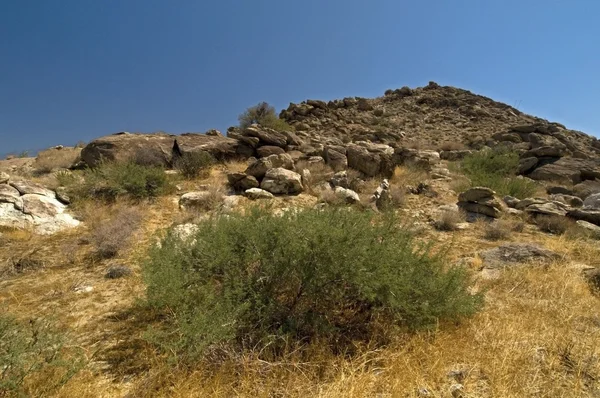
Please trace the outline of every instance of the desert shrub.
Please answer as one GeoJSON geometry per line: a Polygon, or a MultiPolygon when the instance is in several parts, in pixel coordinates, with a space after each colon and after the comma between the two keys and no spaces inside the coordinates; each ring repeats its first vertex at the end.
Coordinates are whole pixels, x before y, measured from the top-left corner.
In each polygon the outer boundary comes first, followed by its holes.
{"type": "Polygon", "coordinates": [[[48,323],[40,321],[23,322],[3,313],[0,317],[0,396],[47,396],[66,383],[84,365],[81,353],[65,347],[65,337],[51,328],[48,323]]]}
{"type": "Polygon", "coordinates": [[[180,358],[196,358],[209,348],[226,345],[231,348],[266,346],[274,347],[279,341],[326,341],[339,348],[356,339],[377,340],[377,325],[390,332],[394,327],[414,329],[435,325],[444,320],[457,320],[475,312],[481,301],[481,296],[468,294],[468,276],[465,269],[446,266],[443,254],[432,254],[429,248],[417,243],[408,228],[404,228],[392,215],[375,219],[370,213],[344,209],[307,210],[274,215],[268,211],[253,208],[244,215],[217,217],[200,223],[194,236],[184,243],[171,233],[152,249],[143,269],[148,305],[171,315],[161,331],[154,330],[150,339],[168,351],[180,354],[180,358]]]}
{"type": "Polygon", "coordinates": [[[516,178],[519,161],[519,157],[517,153],[501,149],[496,150],[485,150],[474,153],[465,157],[461,163],[461,170],[470,180],[471,186],[481,186],[488,187],[492,189],[502,196],[509,195],[521,199],[533,196],[536,190],[536,185],[533,181],[523,178],[516,178]]]}
{"type": "Polygon", "coordinates": [[[184,154],[175,160],[174,165],[183,177],[187,179],[194,179],[203,176],[207,176],[211,166],[215,163],[215,158],[209,153],[205,151],[200,151],[198,152],[190,152],[184,154]]]}
{"type": "Polygon", "coordinates": [[[465,221],[465,216],[463,212],[455,210],[443,210],[438,216],[434,223],[435,228],[441,231],[454,231],[458,229],[458,224],[465,221]]]}
{"type": "Polygon", "coordinates": [[[131,207],[119,209],[112,214],[110,218],[103,220],[93,227],[91,233],[90,240],[94,248],[94,254],[96,258],[103,259],[110,258],[116,256],[128,243],[133,233],[139,228],[142,218],[141,212],[137,208],[131,207]]]}
{"type": "Polygon", "coordinates": [[[484,231],[484,238],[488,240],[494,241],[508,239],[513,231],[513,226],[510,222],[502,220],[498,220],[490,223],[486,223],[484,231]]]}
{"type": "Polygon", "coordinates": [[[113,202],[119,197],[127,197],[136,200],[151,198],[168,193],[172,190],[172,185],[167,178],[163,168],[155,166],[144,166],[129,162],[120,163],[114,162],[106,162],[93,169],[87,169],[83,171],[83,182],[72,185],[68,187],[69,194],[74,200],[90,198],[113,202]]]}
{"type": "Polygon", "coordinates": [[[570,229],[574,227],[574,222],[566,217],[554,215],[540,215],[535,218],[535,221],[541,231],[558,235],[562,235],[570,229]]]}
{"type": "Polygon", "coordinates": [[[300,172],[305,169],[310,171],[310,177],[306,180],[302,182],[305,183],[307,191],[314,194],[316,189],[321,185],[328,182],[334,174],[333,169],[328,165],[323,163],[315,162],[309,162],[305,160],[299,160],[295,166],[297,171],[300,172]]]}
{"type": "Polygon", "coordinates": [[[248,127],[253,124],[258,124],[264,127],[270,128],[279,131],[288,131],[293,130],[293,127],[288,124],[277,116],[274,107],[265,102],[262,102],[250,108],[238,116],[239,123],[239,127],[243,129],[248,127]]]}
{"type": "Polygon", "coordinates": [[[39,173],[49,173],[56,169],[68,169],[75,164],[79,157],[81,150],[79,149],[66,147],[61,149],[50,149],[39,152],[32,167],[39,173]]]}
{"type": "Polygon", "coordinates": [[[465,149],[465,145],[463,143],[459,142],[445,142],[440,146],[440,150],[445,151],[450,151],[461,150],[465,149]]]}

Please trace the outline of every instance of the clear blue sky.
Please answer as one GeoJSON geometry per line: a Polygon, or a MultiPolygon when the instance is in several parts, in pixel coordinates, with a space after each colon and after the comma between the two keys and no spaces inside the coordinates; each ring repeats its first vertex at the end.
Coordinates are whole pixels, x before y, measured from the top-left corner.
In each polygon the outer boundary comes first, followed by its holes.
{"type": "Polygon", "coordinates": [[[236,123],[239,112],[264,99],[279,109],[308,98],[330,99],[348,96],[379,96],[388,88],[423,86],[431,79],[441,84],[461,87],[508,103],[528,112],[592,134],[600,134],[599,94],[600,90],[600,2],[596,0],[370,0],[227,0],[211,1],[169,0],[0,0],[0,153],[84,141],[119,131],[165,131],[177,133],[227,127],[236,123]]]}

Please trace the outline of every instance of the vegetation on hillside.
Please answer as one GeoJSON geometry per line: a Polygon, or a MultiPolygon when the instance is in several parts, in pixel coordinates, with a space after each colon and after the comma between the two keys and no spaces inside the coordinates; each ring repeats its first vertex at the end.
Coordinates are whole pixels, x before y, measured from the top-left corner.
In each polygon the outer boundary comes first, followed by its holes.
{"type": "Polygon", "coordinates": [[[481,305],[481,296],[468,293],[468,277],[464,268],[447,267],[441,254],[435,255],[415,241],[409,229],[401,227],[392,215],[375,220],[369,213],[342,209],[308,210],[276,216],[266,210],[252,209],[247,216],[235,215],[213,219],[200,224],[198,232],[184,243],[174,234],[169,235],[153,249],[144,268],[148,304],[171,315],[169,326],[154,337],[162,346],[185,357],[197,357],[210,348],[223,343],[233,348],[261,346],[275,348],[282,342],[323,340],[342,350],[356,340],[377,340],[397,327],[411,330],[434,325],[443,320],[456,320],[474,313],[481,305]]]}
{"type": "Polygon", "coordinates": [[[262,102],[249,108],[238,116],[239,123],[239,127],[243,129],[248,127],[253,124],[258,124],[264,127],[270,128],[279,131],[286,131],[293,130],[293,128],[283,120],[278,117],[274,107],[265,102],[262,102]]]}
{"type": "Polygon", "coordinates": [[[502,196],[509,195],[521,199],[533,196],[536,190],[536,183],[530,180],[516,177],[519,163],[519,156],[517,153],[500,149],[484,150],[476,152],[465,157],[460,165],[461,171],[469,178],[471,186],[480,186],[487,187],[492,189],[502,196]]]}

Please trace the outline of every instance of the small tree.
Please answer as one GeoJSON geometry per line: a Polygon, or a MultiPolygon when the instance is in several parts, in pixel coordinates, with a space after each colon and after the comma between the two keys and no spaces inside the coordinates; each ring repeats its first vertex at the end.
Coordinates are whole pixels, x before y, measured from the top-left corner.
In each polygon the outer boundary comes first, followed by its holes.
{"type": "Polygon", "coordinates": [[[271,128],[275,130],[292,130],[291,126],[287,124],[284,120],[280,119],[276,114],[275,108],[265,102],[262,102],[249,108],[243,113],[238,116],[239,124],[240,128],[244,129],[253,124],[258,124],[264,127],[271,128]]]}

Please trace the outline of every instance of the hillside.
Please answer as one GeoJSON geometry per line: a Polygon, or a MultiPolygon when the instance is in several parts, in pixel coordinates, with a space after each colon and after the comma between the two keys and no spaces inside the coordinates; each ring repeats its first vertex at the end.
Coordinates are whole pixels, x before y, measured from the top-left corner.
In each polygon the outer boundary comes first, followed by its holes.
{"type": "Polygon", "coordinates": [[[291,105],[277,116],[259,107],[259,124],[230,128],[225,135],[213,129],[205,134],[119,133],[100,137],[81,148],[56,146],[35,156],[0,161],[0,396],[71,397],[469,397],[600,397],[600,190],[600,145],[597,139],[461,89],[430,84],[424,88],[391,90],[376,99],[350,98],[327,102],[311,100],[291,105]]]}

